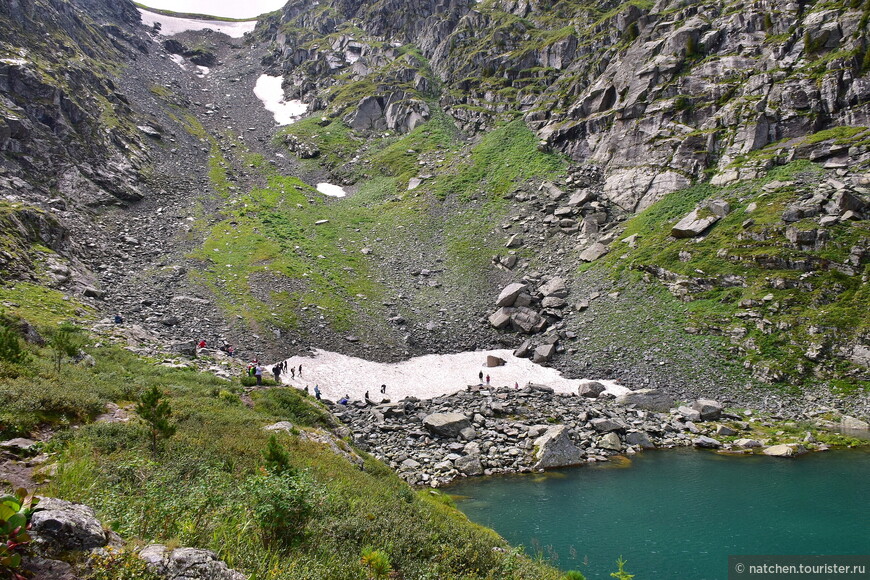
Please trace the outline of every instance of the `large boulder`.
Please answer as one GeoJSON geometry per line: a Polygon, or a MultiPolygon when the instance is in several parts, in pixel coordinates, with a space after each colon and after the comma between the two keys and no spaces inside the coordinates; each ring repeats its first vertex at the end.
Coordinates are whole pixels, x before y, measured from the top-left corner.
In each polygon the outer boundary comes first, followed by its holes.
{"type": "Polygon", "coordinates": [[[870,429],[870,424],[864,421],[854,417],[846,415],[841,417],[841,428],[848,430],[866,430],[870,429]]]}
{"type": "Polygon", "coordinates": [[[518,307],[511,315],[511,325],[515,331],[531,334],[541,332],[546,328],[547,322],[539,313],[532,309],[527,307],[518,307]]]}
{"type": "Polygon", "coordinates": [[[655,449],[655,444],[651,442],[648,436],[645,432],[634,431],[626,434],[624,440],[627,445],[634,446],[638,446],[644,449],[655,449]]]}
{"type": "Polygon", "coordinates": [[[171,550],[166,546],[159,544],[153,544],[147,546],[140,551],[139,558],[144,561],[151,571],[168,580],[246,580],[247,576],[241,572],[231,569],[212,552],[208,550],[189,548],[178,548],[171,550]]]}
{"type": "Polygon", "coordinates": [[[774,445],[766,448],[761,451],[766,455],[774,457],[780,457],[789,458],[798,456],[807,453],[807,449],[801,444],[782,444],[778,445],[774,445]]]}
{"type": "Polygon", "coordinates": [[[549,361],[555,353],[557,347],[553,344],[538,345],[534,350],[532,358],[532,362],[539,364],[545,363],[549,361]]]}
{"type": "Polygon", "coordinates": [[[631,391],[617,397],[617,403],[625,405],[633,405],[638,408],[658,412],[667,412],[674,404],[674,398],[661,391],[654,389],[641,389],[639,390],[631,391]]]}
{"type": "Polygon", "coordinates": [[[679,221],[671,230],[671,235],[676,238],[691,238],[701,234],[722,218],[720,216],[709,211],[702,213],[700,209],[695,209],[679,221]]]}
{"type": "Polygon", "coordinates": [[[436,413],[426,416],[423,420],[424,425],[431,433],[450,438],[456,437],[465,429],[471,427],[471,423],[465,415],[458,413],[436,413]]]}
{"type": "Polygon", "coordinates": [[[496,301],[496,306],[500,307],[513,306],[516,299],[526,288],[526,285],[521,283],[512,283],[504,288],[499,295],[496,301]]]}
{"type": "Polygon", "coordinates": [[[601,382],[594,381],[582,384],[578,388],[578,395],[587,398],[598,398],[599,395],[607,389],[601,382]]]}
{"type": "Polygon", "coordinates": [[[568,432],[568,428],[564,425],[557,425],[548,428],[546,432],[534,441],[536,464],[533,466],[537,469],[544,469],[581,464],[582,460],[582,452],[571,440],[568,432]]]}
{"type": "Polygon", "coordinates": [[[700,421],[709,421],[718,420],[722,414],[723,406],[717,401],[710,399],[698,399],[692,403],[692,409],[700,413],[700,421]]]}
{"type": "Polygon", "coordinates": [[[553,297],[564,298],[568,296],[568,291],[566,281],[562,278],[558,277],[554,277],[539,287],[538,290],[543,297],[553,297]]]}
{"type": "Polygon", "coordinates": [[[32,525],[31,530],[35,545],[45,553],[53,554],[71,551],[84,551],[106,546],[109,539],[100,522],[96,517],[93,509],[88,506],[54,498],[42,498],[38,506],[40,511],[35,512],[31,521],[32,525]]]}
{"type": "Polygon", "coordinates": [[[622,442],[618,434],[614,432],[611,432],[606,434],[599,440],[598,445],[599,448],[615,451],[622,451],[622,442]]]}
{"type": "Polygon", "coordinates": [[[483,473],[483,468],[479,457],[475,455],[466,455],[455,460],[454,464],[457,470],[464,474],[469,476],[480,475],[483,473]]]}
{"type": "Polygon", "coordinates": [[[618,419],[610,418],[596,418],[589,421],[592,428],[599,432],[603,433],[615,431],[623,431],[627,428],[626,424],[618,419]]]}
{"type": "Polygon", "coordinates": [[[695,447],[704,448],[717,449],[722,446],[721,442],[713,438],[706,436],[700,436],[695,439],[692,442],[695,447]]]}
{"type": "Polygon", "coordinates": [[[580,259],[587,262],[591,262],[596,260],[608,253],[608,247],[598,241],[587,248],[583,250],[579,256],[580,259]]]}
{"type": "Polygon", "coordinates": [[[501,307],[489,316],[489,322],[492,327],[496,329],[502,329],[511,323],[512,317],[511,317],[513,309],[509,307],[501,307]]]}

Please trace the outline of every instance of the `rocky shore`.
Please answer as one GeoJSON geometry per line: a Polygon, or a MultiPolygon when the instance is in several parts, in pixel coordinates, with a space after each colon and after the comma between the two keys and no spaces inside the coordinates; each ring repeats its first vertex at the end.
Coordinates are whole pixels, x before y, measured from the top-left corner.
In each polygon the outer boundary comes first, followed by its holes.
{"type": "Polygon", "coordinates": [[[441,487],[460,477],[525,472],[605,461],[616,455],[631,455],[647,449],[695,446],[733,453],[763,452],[768,455],[791,457],[812,450],[820,451],[830,448],[814,429],[835,430],[842,428],[867,431],[868,423],[855,418],[822,411],[808,411],[789,420],[744,409],[726,411],[719,402],[703,398],[681,406],[658,390],[636,390],[616,398],[606,393],[599,383],[586,383],[577,394],[557,393],[547,385],[529,384],[521,388],[469,386],[466,391],[428,400],[407,397],[401,401],[372,405],[361,402],[332,406],[336,417],[349,427],[355,444],[387,463],[409,484],[441,487]]]}

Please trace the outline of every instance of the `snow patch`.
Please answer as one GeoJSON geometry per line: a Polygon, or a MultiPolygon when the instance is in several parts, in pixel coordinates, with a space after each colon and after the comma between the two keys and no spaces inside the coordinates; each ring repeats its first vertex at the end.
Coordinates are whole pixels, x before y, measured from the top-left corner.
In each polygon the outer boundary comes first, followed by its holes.
{"type": "Polygon", "coordinates": [[[197,65],[196,68],[195,74],[197,74],[197,76],[203,77],[209,74],[210,72],[210,68],[205,66],[197,65]]]}
{"type": "Polygon", "coordinates": [[[278,125],[287,125],[294,122],[307,111],[307,105],[300,100],[296,99],[285,101],[282,85],[283,80],[282,76],[272,76],[264,74],[258,77],[254,89],[254,93],[261,101],[266,109],[272,113],[278,125]]]}
{"type": "MultiPolygon", "coordinates": [[[[282,375],[283,383],[299,388],[308,385],[310,393],[317,384],[326,399],[337,400],[346,394],[353,400],[362,400],[367,391],[374,401],[385,397],[397,401],[409,396],[428,399],[465,390],[468,385],[479,383],[479,373],[490,376],[490,386],[513,388],[517,383],[521,388],[530,382],[549,386],[559,393],[577,393],[578,387],[590,379],[567,379],[555,369],[535,364],[528,359],[515,357],[509,349],[467,352],[444,355],[427,355],[396,363],[379,363],[324,350],[316,349],[313,357],[297,356],[287,359],[287,367],[297,369],[302,365],[303,372],[291,379],[289,372],[282,375]],[[485,366],[488,354],[506,360],[506,365],[491,368],[485,366]],[[386,384],[386,393],[382,396],[379,387],[386,384]]],[[[618,396],[630,390],[610,380],[598,380],[606,387],[606,391],[618,396]]]]}
{"type": "Polygon", "coordinates": [[[340,186],[328,183],[322,182],[316,185],[317,191],[331,197],[346,197],[346,191],[340,186]]]}
{"type": "Polygon", "coordinates": [[[187,70],[185,58],[180,55],[174,54],[170,54],[168,58],[174,62],[181,68],[184,70],[187,70]]]}
{"type": "Polygon", "coordinates": [[[26,64],[29,62],[25,59],[19,58],[4,58],[0,60],[0,62],[4,63],[4,64],[21,66],[26,64]]]}
{"type": "Polygon", "coordinates": [[[187,31],[193,31],[209,29],[222,33],[233,38],[242,38],[245,33],[252,32],[256,25],[256,20],[237,22],[231,22],[212,20],[189,19],[163,15],[139,8],[143,24],[150,27],[157,23],[161,25],[160,34],[164,36],[170,36],[187,31]]]}

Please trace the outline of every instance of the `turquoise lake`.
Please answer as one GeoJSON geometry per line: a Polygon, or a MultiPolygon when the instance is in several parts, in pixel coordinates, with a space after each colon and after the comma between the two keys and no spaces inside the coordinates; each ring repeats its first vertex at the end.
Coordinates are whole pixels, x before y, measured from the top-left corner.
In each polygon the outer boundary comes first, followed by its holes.
{"type": "Polygon", "coordinates": [[[494,529],[514,545],[523,545],[528,553],[540,552],[562,570],[579,570],[589,579],[609,579],[619,556],[627,560],[626,571],[636,575],[635,580],[718,580],[727,578],[727,556],[742,554],[847,555],[870,554],[870,451],[848,450],[809,454],[793,460],[756,456],[727,456],[689,449],[645,452],[628,460],[538,474],[468,479],[445,490],[456,496],[458,507],[473,521],[494,529]]]}

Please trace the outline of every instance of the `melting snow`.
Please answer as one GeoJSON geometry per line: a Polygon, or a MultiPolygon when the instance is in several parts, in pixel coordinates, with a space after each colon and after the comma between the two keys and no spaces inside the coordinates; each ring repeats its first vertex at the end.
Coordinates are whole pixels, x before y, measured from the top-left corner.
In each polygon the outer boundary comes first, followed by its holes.
{"type": "Polygon", "coordinates": [[[186,71],[186,62],[184,58],[180,55],[174,54],[170,54],[168,57],[180,67],[186,71]]]}
{"type": "MultiPolygon", "coordinates": [[[[408,395],[426,399],[461,391],[471,384],[479,384],[478,373],[489,374],[492,387],[514,387],[515,383],[521,387],[529,382],[548,385],[559,393],[576,393],[579,386],[589,379],[565,379],[557,370],[533,363],[528,359],[514,357],[509,349],[468,352],[444,355],[426,355],[398,363],[381,363],[317,349],[313,357],[298,356],[287,359],[288,366],[297,369],[302,365],[302,375],[291,379],[289,372],[281,376],[284,383],[300,388],[307,385],[312,393],[315,385],[319,386],[325,398],[336,400],[347,393],[354,400],[362,400],[367,390],[373,400],[380,400],[383,396],[397,402],[408,395]],[[500,357],[507,362],[504,366],[487,368],[485,364],[488,355],[500,357]],[[384,396],[380,392],[381,383],[387,386],[384,396]]],[[[630,390],[612,381],[599,380],[615,396],[630,390]]]]}
{"type": "Polygon", "coordinates": [[[317,190],[325,195],[333,197],[346,197],[346,191],[340,186],[328,183],[323,182],[317,184],[316,187],[317,190]]]}
{"type": "Polygon", "coordinates": [[[11,65],[17,65],[19,66],[27,64],[28,62],[27,60],[19,58],[5,58],[0,60],[0,62],[11,65]]]}
{"type": "Polygon", "coordinates": [[[201,77],[206,75],[210,73],[210,68],[205,66],[197,65],[196,68],[195,74],[196,74],[201,77]]]}
{"type": "Polygon", "coordinates": [[[300,100],[293,100],[285,101],[282,85],[283,78],[279,76],[271,76],[263,74],[257,80],[254,89],[254,94],[263,102],[265,109],[273,113],[277,125],[287,125],[294,122],[307,111],[307,105],[300,100]]]}
{"type": "Polygon", "coordinates": [[[231,22],[212,20],[188,19],[168,16],[148,11],[140,8],[139,11],[142,17],[142,23],[148,27],[158,22],[161,26],[160,35],[171,36],[182,32],[209,29],[223,33],[233,38],[242,38],[245,33],[253,31],[256,25],[256,20],[237,22],[231,22]]]}

